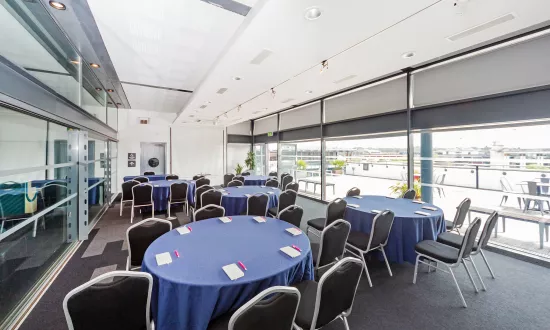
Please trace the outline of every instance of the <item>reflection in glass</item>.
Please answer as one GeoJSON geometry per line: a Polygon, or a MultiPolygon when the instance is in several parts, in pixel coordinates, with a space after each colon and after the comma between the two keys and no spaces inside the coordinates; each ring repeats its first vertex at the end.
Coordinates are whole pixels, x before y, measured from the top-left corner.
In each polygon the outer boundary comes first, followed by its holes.
{"type": "Polygon", "coordinates": [[[255,164],[256,166],[254,171],[256,175],[265,175],[266,173],[266,155],[265,153],[266,149],[266,145],[264,144],[257,144],[254,146],[255,158],[255,164]]]}
{"type": "Polygon", "coordinates": [[[321,142],[317,139],[316,141],[300,142],[281,142],[279,147],[278,170],[279,178],[282,173],[288,173],[293,176],[294,180],[299,183],[301,193],[320,198],[321,194],[321,142]]]}
{"type": "Polygon", "coordinates": [[[107,141],[96,139],[90,136],[88,143],[88,187],[90,187],[88,193],[88,213],[90,222],[98,215],[105,203],[105,183],[107,160],[107,141]]]}
{"type": "Polygon", "coordinates": [[[86,66],[83,66],[82,71],[82,100],[81,107],[89,113],[98,119],[105,123],[107,122],[106,97],[107,98],[106,92],[98,86],[101,86],[99,82],[95,76],[92,72],[92,69],[86,66]],[[95,89],[100,88],[100,90],[95,89]]]}
{"type": "Polygon", "coordinates": [[[107,122],[110,127],[118,131],[118,110],[116,107],[109,105],[108,104],[107,111],[107,122]]]}

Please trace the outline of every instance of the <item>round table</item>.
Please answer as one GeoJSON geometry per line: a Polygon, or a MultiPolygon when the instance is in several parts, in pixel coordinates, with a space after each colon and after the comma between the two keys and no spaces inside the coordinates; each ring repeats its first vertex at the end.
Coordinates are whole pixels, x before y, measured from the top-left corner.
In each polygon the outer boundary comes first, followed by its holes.
{"type": "Polygon", "coordinates": [[[157,175],[143,175],[131,176],[127,176],[123,177],[123,180],[124,182],[135,179],[137,177],[145,177],[149,179],[149,182],[154,181],[158,181],[165,180],[166,174],[161,174],[157,175]]]}
{"type": "Polygon", "coordinates": [[[375,210],[382,211],[388,209],[394,212],[395,216],[394,221],[385,250],[387,256],[390,262],[399,263],[409,262],[414,264],[416,259],[415,245],[422,240],[435,240],[439,234],[445,231],[445,224],[443,212],[440,208],[428,203],[420,204],[414,203],[412,200],[399,198],[394,199],[383,196],[371,196],[365,195],[360,199],[349,197],[344,198],[348,204],[357,204],[360,208],[347,207],[345,212],[344,219],[351,223],[351,231],[361,231],[366,233],[370,233],[373,219],[376,214],[370,211],[375,210]],[[419,215],[413,212],[420,211],[430,213],[430,216],[419,215]],[[422,209],[423,206],[436,207],[436,211],[422,209]]]}
{"type": "Polygon", "coordinates": [[[275,207],[278,205],[278,197],[281,192],[278,188],[255,186],[242,186],[238,187],[228,187],[222,190],[223,193],[221,206],[225,207],[225,216],[239,215],[246,211],[247,207],[247,194],[252,195],[258,193],[266,193],[269,197],[269,204],[268,208],[275,207]]]}
{"type": "Polygon", "coordinates": [[[260,175],[251,175],[249,176],[244,176],[244,185],[249,186],[260,186],[265,185],[267,180],[271,178],[272,177],[260,175]]]}
{"type": "Polygon", "coordinates": [[[153,198],[155,206],[155,211],[163,211],[167,210],[167,206],[170,189],[170,185],[174,183],[185,182],[188,184],[188,193],[187,198],[188,202],[193,203],[194,199],[195,189],[195,181],[189,180],[159,180],[155,181],[149,182],[153,187],[153,198]]]}
{"type": "Polygon", "coordinates": [[[170,231],[153,242],[146,251],[142,265],[142,270],[151,274],[155,278],[151,303],[152,315],[157,329],[206,329],[210,320],[230,311],[236,310],[258,293],[269,287],[280,285],[285,286],[313,279],[313,263],[309,240],[306,235],[292,236],[284,230],[293,227],[291,224],[270,217],[265,223],[256,223],[251,216],[234,216],[231,223],[223,223],[217,218],[203,220],[189,225],[192,229],[190,234],[181,235],[175,230],[170,231]],[[221,267],[240,261],[248,268],[243,277],[231,282],[221,267]],[[295,244],[302,249],[301,255],[292,259],[278,249],[295,244]],[[172,257],[172,264],[157,266],[155,255],[169,251],[172,257]],[[175,257],[175,249],[179,252],[180,258],[175,257]]]}

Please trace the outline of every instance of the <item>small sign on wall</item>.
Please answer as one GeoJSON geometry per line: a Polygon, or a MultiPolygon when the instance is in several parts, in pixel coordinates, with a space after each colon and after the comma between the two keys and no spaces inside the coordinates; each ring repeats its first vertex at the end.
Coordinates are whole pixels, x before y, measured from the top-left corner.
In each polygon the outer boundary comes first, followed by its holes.
{"type": "Polygon", "coordinates": [[[129,159],[128,163],[128,167],[136,167],[136,161],[130,161],[129,159]]]}
{"type": "Polygon", "coordinates": [[[131,161],[135,161],[136,159],[136,153],[128,153],[128,160],[131,161]]]}

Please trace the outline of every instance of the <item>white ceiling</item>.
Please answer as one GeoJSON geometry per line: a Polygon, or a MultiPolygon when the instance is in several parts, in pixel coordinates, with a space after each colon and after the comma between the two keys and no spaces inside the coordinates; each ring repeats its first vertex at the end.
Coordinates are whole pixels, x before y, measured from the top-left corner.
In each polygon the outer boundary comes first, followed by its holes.
{"type": "Polygon", "coordinates": [[[550,0],[415,0],[389,0],[385,1],[367,0],[347,1],[344,6],[341,1],[321,0],[272,0],[265,3],[230,46],[192,95],[176,122],[188,122],[198,117],[211,122],[219,116],[218,124],[225,125],[264,115],[351,86],[413,66],[540,23],[550,20],[550,0]],[[515,13],[515,19],[454,42],[448,41],[447,37],[509,13],[515,13]],[[313,22],[304,18],[305,9],[317,5],[323,12],[321,17],[313,22]],[[250,64],[251,60],[264,49],[271,51],[272,55],[259,65],[250,64]],[[329,58],[329,69],[320,75],[320,62],[329,58]],[[416,55],[409,59],[402,58],[402,53],[414,51],[416,55]],[[333,82],[352,75],[356,76],[337,84],[333,82]],[[216,92],[221,88],[229,88],[222,96],[216,92]],[[273,98],[269,90],[275,86],[276,94],[273,98]],[[234,76],[243,77],[240,81],[232,80],[234,76]],[[286,103],[281,102],[288,99],[294,99],[286,103]],[[238,105],[243,105],[238,112],[238,105]]]}
{"type": "Polygon", "coordinates": [[[171,113],[175,113],[179,111],[184,103],[185,105],[192,94],[178,91],[156,88],[147,87],[123,83],[121,83],[132,108],[137,109],[145,109],[151,111],[171,113]]]}

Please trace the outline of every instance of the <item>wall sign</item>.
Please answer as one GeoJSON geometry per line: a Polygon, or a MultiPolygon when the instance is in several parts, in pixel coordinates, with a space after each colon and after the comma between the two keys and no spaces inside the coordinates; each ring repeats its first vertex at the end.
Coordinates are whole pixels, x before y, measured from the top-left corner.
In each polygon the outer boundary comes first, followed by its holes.
{"type": "Polygon", "coordinates": [[[136,153],[128,153],[128,160],[131,161],[135,161],[136,159],[136,153]]]}
{"type": "Polygon", "coordinates": [[[136,167],[136,162],[134,161],[130,161],[129,159],[128,163],[128,167],[136,167]]]}
{"type": "Polygon", "coordinates": [[[268,132],[267,135],[268,137],[272,137],[273,136],[273,132],[268,132]]]}

